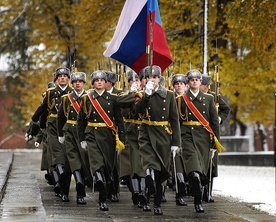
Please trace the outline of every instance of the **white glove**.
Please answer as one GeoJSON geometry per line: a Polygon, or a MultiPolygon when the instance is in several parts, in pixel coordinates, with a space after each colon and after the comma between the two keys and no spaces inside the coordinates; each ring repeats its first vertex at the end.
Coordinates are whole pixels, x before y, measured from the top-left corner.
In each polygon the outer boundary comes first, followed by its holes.
{"type": "Polygon", "coordinates": [[[58,139],[59,143],[64,144],[65,139],[64,135],[63,137],[58,137],[58,139]]]}
{"type": "Polygon", "coordinates": [[[171,146],[171,151],[173,155],[174,158],[176,155],[180,150],[181,149],[177,146],[171,146]]]}
{"type": "Polygon", "coordinates": [[[81,143],[81,148],[84,148],[82,149],[87,150],[87,142],[85,141],[81,141],[80,145],[81,143]]]}
{"type": "Polygon", "coordinates": [[[25,141],[27,142],[33,139],[33,136],[27,133],[25,135],[25,141]]]}
{"type": "Polygon", "coordinates": [[[151,95],[154,88],[154,82],[152,81],[148,81],[145,87],[145,92],[147,95],[151,95]]]}
{"type": "Polygon", "coordinates": [[[210,149],[211,159],[213,159],[214,155],[216,151],[217,150],[212,148],[210,149]]]}
{"type": "Polygon", "coordinates": [[[133,84],[131,86],[130,91],[138,91],[140,88],[139,84],[137,82],[133,82],[133,84]]]}
{"type": "Polygon", "coordinates": [[[218,117],[219,121],[220,124],[221,122],[221,117],[218,117]]]}
{"type": "Polygon", "coordinates": [[[38,148],[40,144],[41,143],[35,142],[34,145],[36,145],[34,146],[38,148]]]}

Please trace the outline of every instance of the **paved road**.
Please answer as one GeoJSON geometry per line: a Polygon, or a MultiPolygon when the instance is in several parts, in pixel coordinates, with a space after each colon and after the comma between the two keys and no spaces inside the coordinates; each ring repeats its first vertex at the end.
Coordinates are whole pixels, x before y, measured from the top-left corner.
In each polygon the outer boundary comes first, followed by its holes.
{"type": "Polygon", "coordinates": [[[253,209],[249,204],[237,202],[219,197],[215,197],[216,203],[203,203],[205,213],[201,214],[195,213],[193,205],[193,199],[189,197],[186,198],[188,206],[184,207],[176,206],[174,199],[174,192],[167,188],[166,194],[167,202],[162,204],[162,207],[164,215],[160,216],[154,216],[152,212],[144,212],[132,205],[130,194],[125,187],[121,187],[120,198],[120,203],[115,203],[107,202],[110,211],[104,212],[99,211],[97,201],[98,193],[92,193],[91,190],[87,190],[87,198],[86,196],[87,205],[77,206],[75,198],[76,194],[74,187],[74,180],[72,180],[70,194],[70,203],[64,203],[58,198],[54,196],[53,187],[48,185],[44,178],[44,172],[40,172],[40,162],[41,152],[36,151],[32,152],[23,152],[15,151],[13,155],[13,160],[11,153],[0,152],[0,183],[4,181],[5,175],[8,171],[8,167],[13,161],[6,187],[1,185],[1,191],[5,188],[0,210],[0,221],[26,221],[30,222],[45,221],[71,222],[82,221],[94,221],[99,222],[103,221],[112,222],[161,221],[179,221],[192,222],[197,221],[220,222],[238,222],[242,221],[263,222],[276,221],[276,217],[271,216],[267,214],[253,209]]]}

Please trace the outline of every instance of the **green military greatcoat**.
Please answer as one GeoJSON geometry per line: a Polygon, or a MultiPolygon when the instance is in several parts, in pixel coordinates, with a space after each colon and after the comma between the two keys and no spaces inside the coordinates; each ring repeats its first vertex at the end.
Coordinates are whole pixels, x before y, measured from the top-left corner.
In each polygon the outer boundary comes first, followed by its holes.
{"type": "MultiPolygon", "coordinates": [[[[178,96],[177,101],[181,125],[182,152],[184,160],[185,167],[185,171],[188,175],[190,172],[195,171],[200,173],[203,184],[208,182],[207,174],[210,161],[210,154],[209,150],[211,146],[210,133],[201,125],[185,125],[184,122],[198,122],[198,120],[187,106],[184,100],[183,96],[178,96]]],[[[215,107],[213,95],[205,94],[200,91],[195,98],[189,89],[186,93],[189,99],[195,106],[199,111],[204,118],[208,121],[218,139],[219,137],[219,124],[218,115],[215,107]]]]}
{"type": "Polygon", "coordinates": [[[52,166],[56,166],[58,164],[65,164],[67,163],[67,159],[64,145],[60,144],[58,140],[57,123],[57,117],[58,107],[61,101],[61,97],[71,92],[72,92],[72,87],[68,86],[63,90],[58,86],[56,86],[56,87],[48,89],[43,100],[43,101],[37,109],[32,117],[32,121],[36,122],[38,121],[40,116],[46,111],[48,111],[47,128],[47,132],[48,148],[47,153],[52,156],[51,164],[52,166]]]}
{"type": "Polygon", "coordinates": [[[145,177],[146,175],[145,171],[142,166],[141,160],[141,156],[139,151],[138,136],[138,130],[140,126],[141,122],[141,118],[139,116],[134,110],[133,108],[135,103],[135,97],[136,93],[134,92],[127,92],[129,93],[124,93],[118,96],[117,103],[122,107],[122,111],[124,118],[125,125],[126,145],[129,149],[129,157],[128,161],[130,164],[129,170],[132,177],[132,178],[141,177],[145,177]]]}
{"type": "Polygon", "coordinates": [[[81,101],[81,105],[77,123],[80,142],[85,140],[87,143],[87,147],[90,166],[93,172],[93,173],[98,170],[103,169],[106,174],[106,179],[109,179],[112,174],[113,169],[116,162],[116,148],[115,136],[111,128],[107,127],[101,127],[101,123],[105,123],[100,114],[96,110],[93,106],[87,94],[89,93],[93,99],[97,99],[101,106],[106,113],[113,122],[115,126],[118,130],[120,140],[124,142],[124,125],[122,116],[120,111],[120,107],[116,103],[117,95],[109,93],[105,91],[101,96],[94,90],[90,90],[86,95],[82,96],[81,101]],[[99,126],[90,126],[89,127],[90,123],[98,125],[99,126]]]}
{"type": "MultiPolygon", "coordinates": [[[[60,137],[64,136],[65,138],[64,144],[66,148],[66,152],[72,173],[76,170],[81,170],[87,178],[89,175],[89,164],[85,162],[85,150],[81,148],[78,138],[77,129],[77,120],[78,112],[77,108],[79,108],[80,102],[80,97],[73,91],[70,95],[71,101],[68,94],[62,97],[61,103],[59,107],[58,116],[58,133],[60,137]],[[72,103],[72,101],[75,105],[75,108],[72,103]]],[[[86,93],[85,91],[82,95],[86,93]]]]}
{"type": "Polygon", "coordinates": [[[140,114],[144,121],[141,125],[139,129],[139,136],[138,138],[142,163],[144,170],[151,168],[161,172],[161,182],[163,182],[169,178],[170,174],[170,166],[171,146],[180,146],[180,131],[178,115],[176,103],[174,93],[168,90],[163,87],[159,86],[158,90],[153,92],[151,96],[144,94],[140,100],[135,104],[135,111],[140,114]],[[163,121],[164,125],[159,125],[163,121]],[[158,125],[155,125],[154,123],[155,121],[158,125]],[[170,125],[166,125],[167,121],[170,125]]]}

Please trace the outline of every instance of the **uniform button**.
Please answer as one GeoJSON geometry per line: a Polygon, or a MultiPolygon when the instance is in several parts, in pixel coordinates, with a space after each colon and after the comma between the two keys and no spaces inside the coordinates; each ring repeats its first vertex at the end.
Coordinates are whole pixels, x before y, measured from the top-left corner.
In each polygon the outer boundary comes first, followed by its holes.
{"type": "Polygon", "coordinates": [[[107,112],[110,113],[109,109],[107,112]]]}
{"type": "Polygon", "coordinates": [[[191,127],[192,131],[194,128],[195,127],[191,127]]]}
{"type": "Polygon", "coordinates": [[[203,103],[203,106],[205,106],[205,103],[203,103]]]}
{"type": "Polygon", "coordinates": [[[151,107],[148,107],[148,109],[151,109],[151,107]]]}
{"type": "Polygon", "coordinates": [[[95,114],[95,111],[93,111],[93,114],[95,114]]]}
{"type": "Polygon", "coordinates": [[[163,108],[163,110],[166,110],[166,108],[163,108]]]}
{"type": "Polygon", "coordinates": [[[110,105],[110,103],[107,104],[110,105]]]}
{"type": "Polygon", "coordinates": [[[202,112],[205,113],[205,111],[202,112]]]}
{"type": "Polygon", "coordinates": [[[94,123],[95,122],[98,120],[94,119],[94,123]]]}

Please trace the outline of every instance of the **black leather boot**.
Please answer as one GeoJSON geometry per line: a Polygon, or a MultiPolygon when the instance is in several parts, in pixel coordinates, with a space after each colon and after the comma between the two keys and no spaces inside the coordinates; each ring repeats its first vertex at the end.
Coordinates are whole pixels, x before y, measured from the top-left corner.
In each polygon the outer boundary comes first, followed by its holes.
{"type": "Polygon", "coordinates": [[[119,195],[118,197],[119,191],[119,177],[117,167],[115,167],[113,171],[113,175],[111,179],[111,182],[109,188],[109,195],[108,195],[111,202],[119,202],[119,195]]]}
{"type": "Polygon", "coordinates": [[[192,184],[192,188],[194,192],[194,203],[195,211],[198,213],[203,213],[204,211],[202,204],[202,188],[200,179],[200,175],[196,172],[192,172],[191,175],[192,184]]]}
{"type": "Polygon", "coordinates": [[[177,173],[177,182],[176,180],[177,184],[178,192],[176,194],[176,205],[181,206],[187,206],[187,204],[184,199],[185,194],[186,192],[186,188],[185,184],[184,175],[181,173],[177,173]]]}
{"type": "Polygon", "coordinates": [[[211,186],[209,190],[209,188],[210,184],[208,184],[204,186],[203,197],[203,201],[210,203],[213,203],[214,201],[214,200],[212,196],[213,181],[213,177],[211,177],[211,186]],[[209,193],[210,191],[210,195],[209,193]]]}
{"type": "Polygon", "coordinates": [[[86,197],[85,188],[84,181],[82,177],[81,172],[78,170],[74,171],[73,173],[76,183],[77,199],[77,204],[86,204],[85,200],[84,199],[85,195],[86,197]]]}
{"type": "Polygon", "coordinates": [[[163,215],[163,212],[160,206],[154,206],[154,215],[163,215]]]}
{"type": "Polygon", "coordinates": [[[132,187],[132,201],[134,205],[138,205],[139,201],[138,202],[139,188],[139,183],[138,179],[131,179],[132,187]]]}
{"type": "Polygon", "coordinates": [[[60,197],[61,197],[61,190],[59,182],[59,177],[56,171],[54,169],[52,172],[52,177],[54,180],[54,184],[55,182],[54,188],[55,196],[60,197]]]}
{"type": "Polygon", "coordinates": [[[163,191],[162,187],[161,180],[160,172],[156,171],[155,174],[155,178],[156,192],[154,196],[154,215],[162,215],[163,213],[161,207],[162,197],[163,191]]]}
{"type": "Polygon", "coordinates": [[[145,178],[146,187],[148,188],[148,191],[150,195],[154,195],[156,193],[155,178],[155,174],[154,170],[150,168],[151,169],[147,169],[146,171],[146,175],[147,174],[145,178]]]}
{"type": "Polygon", "coordinates": [[[66,176],[64,166],[63,164],[59,164],[56,166],[56,170],[59,176],[59,182],[60,186],[65,186],[66,180],[66,176]]]}
{"type": "Polygon", "coordinates": [[[178,183],[178,193],[176,193],[176,205],[181,206],[187,206],[187,204],[184,199],[184,194],[183,190],[185,189],[185,183],[178,183]]]}
{"type": "Polygon", "coordinates": [[[99,206],[101,211],[107,211],[109,210],[106,203],[107,194],[106,187],[106,182],[105,178],[104,173],[100,171],[96,171],[94,175],[95,175],[95,185],[97,189],[99,192],[99,206]]]}
{"type": "Polygon", "coordinates": [[[162,197],[161,202],[167,202],[165,195],[165,192],[166,188],[163,184],[162,186],[162,197]]]}
{"type": "Polygon", "coordinates": [[[45,175],[45,179],[46,179],[48,184],[51,185],[55,185],[55,183],[51,173],[47,170],[47,173],[45,175]]]}
{"type": "Polygon", "coordinates": [[[139,194],[137,198],[138,198],[140,208],[143,208],[143,211],[151,211],[151,209],[148,203],[148,193],[146,191],[146,187],[145,178],[140,178],[139,190],[139,194]]]}

